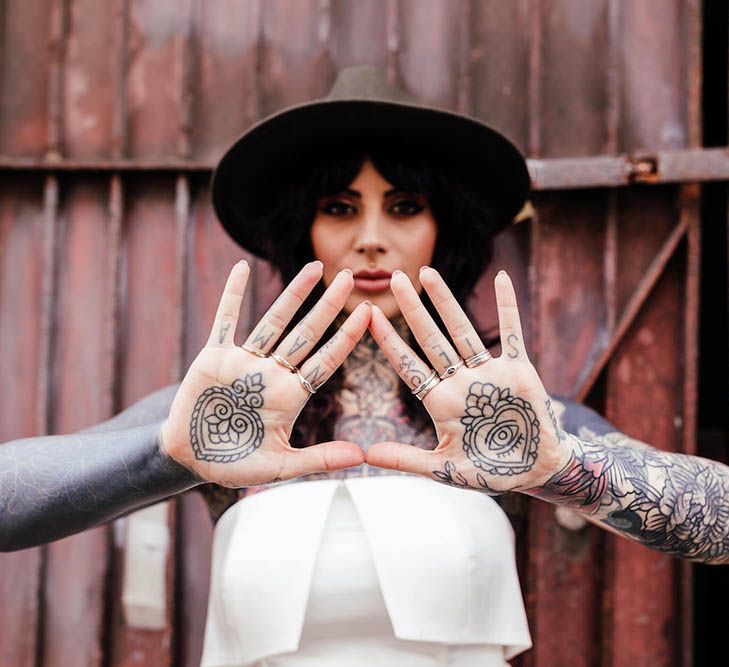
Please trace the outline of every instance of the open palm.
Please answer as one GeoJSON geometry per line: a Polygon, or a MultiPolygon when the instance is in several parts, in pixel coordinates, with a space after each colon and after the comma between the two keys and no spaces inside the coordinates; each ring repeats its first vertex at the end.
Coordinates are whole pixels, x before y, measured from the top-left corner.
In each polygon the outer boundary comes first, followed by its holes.
{"type": "MultiPolygon", "coordinates": [[[[422,474],[442,482],[495,494],[534,486],[551,475],[561,456],[558,446],[559,434],[552,415],[548,396],[536,371],[527,357],[513,285],[503,270],[494,280],[503,353],[497,358],[491,358],[469,320],[439,274],[433,268],[423,268],[420,280],[450,333],[452,343],[432,320],[406,274],[396,273],[390,284],[404,317],[440,380],[432,379],[432,387],[423,397],[423,403],[435,423],[438,446],[430,452],[401,443],[385,442],[374,444],[367,452],[367,462],[372,465],[422,474]],[[475,357],[477,365],[471,368],[461,362],[475,357]]],[[[415,390],[432,376],[433,371],[401,338],[381,311],[374,307],[369,330],[404,381],[415,390]]]]}

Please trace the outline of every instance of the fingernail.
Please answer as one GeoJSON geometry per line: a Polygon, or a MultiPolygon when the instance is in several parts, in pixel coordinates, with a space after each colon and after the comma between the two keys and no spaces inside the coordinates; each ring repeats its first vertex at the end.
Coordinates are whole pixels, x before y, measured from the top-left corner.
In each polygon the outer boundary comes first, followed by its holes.
{"type": "Polygon", "coordinates": [[[422,266],[419,270],[420,274],[421,273],[426,269],[430,268],[430,267],[426,265],[427,266],[422,266]]]}
{"type": "Polygon", "coordinates": [[[350,268],[346,268],[341,271],[350,274],[348,275],[353,275],[353,273],[351,269],[350,268]]]}
{"type": "Polygon", "coordinates": [[[239,259],[238,265],[247,266],[248,264],[247,260],[245,259],[241,259],[240,261],[239,259]]]}
{"type": "Polygon", "coordinates": [[[372,305],[371,301],[367,300],[366,300],[362,302],[362,303],[367,305],[371,307],[372,305]]]}
{"type": "Polygon", "coordinates": [[[403,274],[403,272],[401,270],[397,269],[392,273],[392,277],[394,277],[398,275],[403,274]]]}
{"type": "Polygon", "coordinates": [[[501,269],[497,275],[501,276],[502,275],[506,275],[506,273],[502,268],[502,271],[501,269]]]}

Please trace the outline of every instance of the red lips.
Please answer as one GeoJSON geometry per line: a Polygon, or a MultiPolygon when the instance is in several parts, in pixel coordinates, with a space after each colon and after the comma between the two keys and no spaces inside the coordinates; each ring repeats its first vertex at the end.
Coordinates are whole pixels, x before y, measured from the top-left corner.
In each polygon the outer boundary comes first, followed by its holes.
{"type": "Polygon", "coordinates": [[[365,292],[378,292],[386,290],[389,288],[391,273],[384,270],[366,270],[361,270],[354,274],[354,284],[355,288],[365,292]]]}

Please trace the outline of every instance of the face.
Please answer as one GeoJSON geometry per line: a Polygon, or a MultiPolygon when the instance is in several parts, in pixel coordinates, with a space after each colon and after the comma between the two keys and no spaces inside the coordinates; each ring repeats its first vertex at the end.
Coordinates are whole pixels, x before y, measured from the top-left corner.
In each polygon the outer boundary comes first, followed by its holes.
{"type": "Polygon", "coordinates": [[[420,267],[431,263],[437,235],[437,226],[425,197],[418,193],[407,193],[396,189],[378,173],[370,161],[366,161],[352,183],[341,193],[323,198],[317,202],[316,213],[310,234],[315,257],[324,263],[323,281],[327,287],[341,269],[350,268],[354,274],[355,285],[345,307],[345,312],[351,312],[361,301],[368,300],[380,307],[386,316],[391,317],[399,314],[399,309],[389,287],[390,276],[397,268],[407,274],[417,290],[421,289],[418,277],[420,267]]]}

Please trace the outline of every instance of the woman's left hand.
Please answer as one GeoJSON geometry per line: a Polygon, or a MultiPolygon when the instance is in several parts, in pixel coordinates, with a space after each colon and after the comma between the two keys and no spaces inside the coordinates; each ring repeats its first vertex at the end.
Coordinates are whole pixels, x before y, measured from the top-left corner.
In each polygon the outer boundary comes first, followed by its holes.
{"type": "Polygon", "coordinates": [[[425,266],[420,272],[420,281],[447,328],[456,349],[430,316],[406,274],[397,271],[392,277],[391,288],[405,319],[431,364],[422,361],[401,338],[379,308],[373,307],[370,325],[371,333],[403,380],[414,390],[425,381],[434,369],[442,379],[423,396],[423,403],[435,423],[438,446],[430,451],[401,443],[383,442],[372,445],[367,452],[367,462],[371,465],[420,474],[460,487],[478,489],[494,494],[538,486],[561,468],[569,454],[560,444],[560,435],[546,391],[526,352],[515,294],[510,278],[503,270],[494,278],[502,348],[499,358],[489,358],[470,369],[460,362],[487,351],[472,324],[437,271],[425,266]]]}

